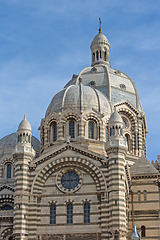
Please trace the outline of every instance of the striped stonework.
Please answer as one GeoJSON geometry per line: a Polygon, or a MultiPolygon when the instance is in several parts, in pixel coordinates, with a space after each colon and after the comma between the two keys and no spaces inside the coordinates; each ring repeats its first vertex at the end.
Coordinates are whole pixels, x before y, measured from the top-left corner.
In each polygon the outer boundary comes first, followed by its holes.
{"type": "Polygon", "coordinates": [[[31,145],[25,147],[25,143],[24,146],[21,144],[18,145],[17,143],[17,147],[13,155],[13,156],[15,160],[15,196],[14,203],[15,207],[14,218],[14,226],[13,230],[14,238],[17,240],[28,239],[28,227],[29,221],[28,223],[29,209],[29,190],[30,192],[29,183],[30,176],[29,169],[29,164],[35,155],[35,153],[31,146],[31,145]]]}
{"type": "Polygon", "coordinates": [[[121,146],[120,141],[119,144],[117,142],[121,140],[117,140],[116,142],[115,140],[115,146],[114,144],[109,142],[106,149],[107,154],[109,157],[109,164],[108,168],[109,172],[108,193],[108,202],[109,216],[108,231],[110,230],[114,236],[118,236],[119,238],[117,239],[127,239],[125,238],[126,228],[126,199],[125,195],[126,191],[125,180],[125,160],[126,150],[127,150],[125,146],[121,146]]]}

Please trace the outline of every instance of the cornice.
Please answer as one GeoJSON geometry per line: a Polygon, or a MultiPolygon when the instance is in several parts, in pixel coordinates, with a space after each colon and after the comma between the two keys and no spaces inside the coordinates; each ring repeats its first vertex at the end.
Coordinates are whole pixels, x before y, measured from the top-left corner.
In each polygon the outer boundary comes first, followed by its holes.
{"type": "Polygon", "coordinates": [[[55,157],[60,154],[68,150],[71,150],[85,156],[93,159],[97,161],[99,161],[103,164],[105,164],[108,160],[108,158],[102,155],[96,153],[89,150],[87,151],[82,148],[78,147],[73,144],[69,143],[70,144],[64,144],[63,147],[59,148],[55,151],[49,154],[47,152],[44,156],[43,154],[40,159],[35,162],[31,163],[29,167],[32,172],[36,167],[44,162],[45,162],[54,157],[55,157]]]}

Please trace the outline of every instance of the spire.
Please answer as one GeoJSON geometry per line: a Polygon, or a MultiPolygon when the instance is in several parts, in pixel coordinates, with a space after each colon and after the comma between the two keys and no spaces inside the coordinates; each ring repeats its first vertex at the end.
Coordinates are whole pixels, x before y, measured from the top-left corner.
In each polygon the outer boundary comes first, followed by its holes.
{"type": "Polygon", "coordinates": [[[102,33],[101,22],[101,18],[99,18],[99,33],[102,33]]]}

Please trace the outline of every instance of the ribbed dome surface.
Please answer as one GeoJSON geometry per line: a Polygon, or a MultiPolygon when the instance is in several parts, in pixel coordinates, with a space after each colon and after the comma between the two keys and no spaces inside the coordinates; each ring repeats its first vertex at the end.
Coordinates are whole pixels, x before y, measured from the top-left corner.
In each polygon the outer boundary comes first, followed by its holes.
{"type": "Polygon", "coordinates": [[[31,126],[27,119],[26,120],[26,115],[24,115],[24,119],[21,121],[19,125],[18,130],[30,130],[31,132],[31,126]]]}
{"type": "Polygon", "coordinates": [[[106,36],[101,33],[98,33],[94,38],[91,44],[91,45],[98,42],[104,42],[108,43],[108,38],[107,40],[106,36]]]}
{"type": "MultiPolygon", "coordinates": [[[[79,75],[82,79],[83,86],[84,85],[89,85],[93,82],[94,83],[94,87],[106,95],[111,102],[114,103],[127,100],[140,111],[143,111],[142,108],[138,95],[138,93],[134,83],[133,82],[127,75],[122,72],[118,70],[112,69],[102,64],[98,66],[85,68],[79,75]]],[[[65,87],[67,87],[71,85],[78,84],[78,80],[77,82],[78,76],[73,75],[75,76],[67,83],[65,87]]]]}
{"type": "Polygon", "coordinates": [[[100,113],[109,114],[111,113],[111,107],[107,97],[101,92],[89,86],[85,86],[81,84],[77,85],[72,85],[62,90],[55,95],[52,100],[46,112],[46,117],[52,112],[62,112],[69,108],[78,109],[76,110],[84,111],[88,109],[92,109],[93,108],[100,113]]]}
{"type": "MultiPolygon", "coordinates": [[[[5,155],[12,154],[12,153],[14,150],[17,143],[17,135],[16,133],[12,133],[12,134],[6,136],[1,139],[0,140],[0,158],[4,156],[5,155]]],[[[36,152],[36,157],[40,156],[39,155],[40,147],[40,143],[38,139],[33,136],[31,138],[31,143],[33,147],[36,152]]]]}

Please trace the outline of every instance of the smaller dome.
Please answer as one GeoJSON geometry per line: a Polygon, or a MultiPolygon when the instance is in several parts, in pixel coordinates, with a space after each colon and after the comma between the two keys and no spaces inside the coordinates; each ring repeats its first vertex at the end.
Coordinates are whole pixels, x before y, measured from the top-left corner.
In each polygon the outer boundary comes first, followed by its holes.
{"type": "Polygon", "coordinates": [[[76,110],[84,111],[90,109],[94,109],[102,114],[111,114],[111,107],[108,98],[101,92],[96,89],[89,86],[85,86],[82,84],[78,84],[80,85],[72,85],[68,87],[63,89],[54,96],[46,112],[45,118],[46,117],[52,112],[58,112],[56,113],[62,112],[69,108],[78,109],[76,110]]]}
{"type": "Polygon", "coordinates": [[[91,44],[91,45],[95,43],[100,42],[109,43],[107,38],[106,37],[106,36],[101,33],[98,33],[94,38],[91,44]]]}
{"type": "Polygon", "coordinates": [[[115,108],[115,110],[112,114],[109,120],[109,123],[122,123],[123,125],[123,121],[122,118],[118,112],[116,110],[115,108]]]}
{"type": "MultiPolygon", "coordinates": [[[[6,155],[12,155],[13,152],[17,144],[17,133],[13,133],[11,134],[10,134],[6,136],[1,139],[0,140],[0,158],[6,155]]],[[[33,147],[36,152],[36,158],[39,157],[40,149],[40,144],[39,140],[36,137],[32,136],[31,139],[31,143],[33,147]]]]}
{"type": "Polygon", "coordinates": [[[31,126],[27,119],[26,120],[26,115],[24,115],[24,118],[20,123],[18,127],[18,130],[30,130],[31,132],[31,126]]]}

